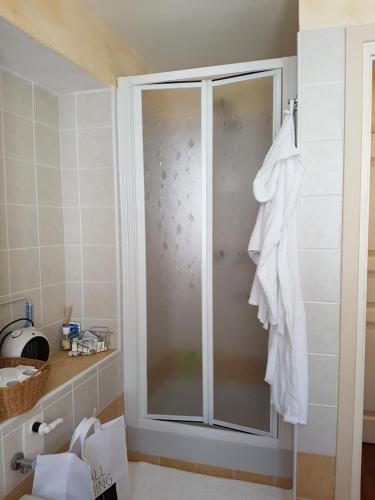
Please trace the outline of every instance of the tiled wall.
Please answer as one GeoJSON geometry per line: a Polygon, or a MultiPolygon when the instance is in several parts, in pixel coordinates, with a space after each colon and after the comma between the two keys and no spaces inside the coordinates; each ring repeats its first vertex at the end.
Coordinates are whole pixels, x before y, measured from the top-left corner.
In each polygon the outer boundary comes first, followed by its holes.
{"type": "Polygon", "coordinates": [[[337,403],[339,353],[339,338],[342,203],[344,104],[345,37],[344,28],[332,28],[300,32],[299,71],[300,139],[306,162],[306,172],[299,204],[299,241],[301,270],[307,317],[309,359],[309,421],[307,426],[300,426],[298,432],[298,448],[300,452],[334,457],[336,453],[337,403]]]}
{"type": "Polygon", "coordinates": [[[74,305],[73,316],[87,326],[104,323],[116,331],[117,306],[116,291],[118,276],[116,264],[116,235],[113,140],[112,121],[112,94],[110,89],[99,91],[60,95],[60,135],[63,203],[65,239],[66,284],[67,302],[74,305]]]}
{"type": "MultiPolygon", "coordinates": [[[[0,301],[13,297],[26,295],[33,300],[35,324],[43,329],[51,341],[52,348],[56,348],[58,326],[61,322],[65,297],[64,242],[59,145],[59,130],[58,95],[1,68],[1,109],[0,168],[0,301]]],[[[12,306],[0,306],[0,327],[12,319],[25,315],[25,303],[18,303],[12,306]]]]}
{"type": "MultiPolygon", "coordinates": [[[[86,327],[99,324],[108,326],[114,331],[113,346],[117,346],[117,276],[114,164],[112,132],[112,92],[109,88],[101,91],[57,95],[11,72],[2,69],[1,125],[3,129],[0,139],[0,302],[10,297],[27,296],[33,300],[35,324],[47,334],[53,351],[59,350],[60,328],[65,303],[74,305],[74,317],[86,327]]],[[[0,306],[0,327],[13,319],[24,315],[25,304],[21,302],[11,306],[0,306]]]]}
{"type": "Polygon", "coordinates": [[[109,406],[115,399],[123,393],[123,359],[121,353],[115,352],[97,365],[78,375],[74,379],[42,398],[34,408],[29,412],[0,424],[0,498],[15,488],[21,481],[25,479],[25,475],[18,471],[12,471],[10,467],[10,461],[15,452],[22,450],[23,423],[42,411],[46,422],[50,422],[57,418],[62,417],[65,421],[51,433],[45,436],[44,443],[44,453],[53,453],[69,442],[74,428],[79,424],[83,417],[91,416],[94,409],[99,413],[109,406]]]}

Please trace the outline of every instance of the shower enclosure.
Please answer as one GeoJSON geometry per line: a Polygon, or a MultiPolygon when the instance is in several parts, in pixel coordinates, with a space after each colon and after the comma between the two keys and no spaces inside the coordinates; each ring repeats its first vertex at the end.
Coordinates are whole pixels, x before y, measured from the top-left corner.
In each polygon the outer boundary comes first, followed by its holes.
{"type": "Polygon", "coordinates": [[[247,304],[255,269],[247,253],[248,241],[257,216],[258,206],[252,192],[252,182],[280,126],[282,104],[295,95],[295,58],[280,59],[125,78],[119,80],[119,129],[123,230],[125,361],[127,418],[131,427],[209,435],[227,439],[238,431],[271,439],[278,438],[278,418],[271,404],[269,386],[264,381],[268,336],[257,319],[257,309],[247,304]]]}

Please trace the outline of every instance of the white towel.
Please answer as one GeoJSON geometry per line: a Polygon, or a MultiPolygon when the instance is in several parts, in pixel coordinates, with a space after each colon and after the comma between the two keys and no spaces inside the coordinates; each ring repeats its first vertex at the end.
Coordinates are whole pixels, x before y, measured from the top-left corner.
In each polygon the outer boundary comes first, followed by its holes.
{"type": "Polygon", "coordinates": [[[298,195],[303,177],[304,167],[302,155],[295,146],[294,121],[292,111],[288,110],[285,120],[254,181],[253,187],[255,197],[260,203],[257,219],[248,247],[249,255],[257,266],[256,272],[252,286],[249,303],[258,306],[258,318],[269,333],[268,361],[265,379],[271,386],[272,401],[276,409],[284,418],[285,422],[307,424],[308,390],[308,369],[305,312],[299,274],[296,213],[298,195]]]}

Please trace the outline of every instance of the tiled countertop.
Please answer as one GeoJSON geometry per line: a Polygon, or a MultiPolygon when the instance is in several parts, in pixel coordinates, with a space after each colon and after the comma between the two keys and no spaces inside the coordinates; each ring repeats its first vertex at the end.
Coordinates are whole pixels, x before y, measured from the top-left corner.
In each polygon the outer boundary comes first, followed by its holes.
{"type": "Polygon", "coordinates": [[[44,396],[67,382],[71,382],[74,377],[82,374],[85,370],[89,369],[112,355],[116,354],[119,351],[112,349],[102,353],[98,353],[88,356],[69,357],[67,353],[62,351],[56,353],[51,356],[48,362],[51,364],[51,368],[43,395],[44,396]]]}

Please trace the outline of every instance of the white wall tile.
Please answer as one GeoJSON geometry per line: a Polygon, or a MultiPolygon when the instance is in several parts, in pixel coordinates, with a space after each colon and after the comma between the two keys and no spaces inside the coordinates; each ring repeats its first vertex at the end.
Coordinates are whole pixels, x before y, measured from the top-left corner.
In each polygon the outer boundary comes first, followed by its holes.
{"type": "Polygon", "coordinates": [[[301,147],[305,160],[305,170],[301,193],[305,195],[326,195],[330,194],[337,195],[342,194],[343,186],[343,140],[320,140],[322,141],[303,142],[301,147]]]}
{"type": "Polygon", "coordinates": [[[111,92],[109,88],[101,91],[87,92],[82,92],[77,94],[77,110],[78,128],[107,126],[111,126],[112,117],[111,108],[111,92]]]}
{"type": "Polygon", "coordinates": [[[79,207],[64,207],[63,212],[64,237],[65,244],[81,244],[81,234],[80,215],[80,211],[79,207]]]}
{"type": "Polygon", "coordinates": [[[338,368],[338,356],[310,354],[309,357],[309,400],[311,403],[327,405],[337,405],[338,368]]]}
{"type": "Polygon", "coordinates": [[[323,83],[337,81],[344,81],[345,73],[345,30],[342,26],[324,29],[307,31],[302,32],[300,48],[301,54],[301,84],[310,84],[323,83]]]}
{"type": "Polygon", "coordinates": [[[338,302],[340,299],[340,288],[341,252],[338,250],[302,250],[299,252],[300,258],[301,278],[304,297],[305,301],[320,302],[338,302]]]}
{"type": "Polygon", "coordinates": [[[74,318],[83,318],[83,304],[82,299],[83,295],[82,293],[83,285],[81,281],[77,282],[66,282],[66,303],[74,307],[72,313],[74,318]]]}
{"type": "Polygon", "coordinates": [[[62,318],[60,320],[53,324],[42,328],[42,331],[46,336],[48,340],[50,348],[50,353],[52,354],[61,351],[61,332],[62,318]]]}
{"type": "Polygon", "coordinates": [[[301,141],[329,139],[342,139],[344,128],[344,83],[336,83],[334,84],[325,84],[302,87],[300,99],[303,115],[303,119],[301,119],[301,141]]]}
{"type": "Polygon", "coordinates": [[[309,405],[309,411],[308,424],[305,426],[298,426],[298,449],[303,452],[321,454],[331,456],[335,456],[336,452],[336,431],[337,407],[331,406],[309,405]]]}
{"type": "Polygon", "coordinates": [[[341,247],[341,229],[342,207],[342,201],[341,196],[302,196],[299,201],[299,224],[298,228],[299,246],[302,249],[332,249],[341,247]]]}
{"type": "Polygon", "coordinates": [[[310,303],[305,303],[307,326],[308,346],[309,352],[324,354],[338,354],[339,350],[340,313],[340,304],[310,303]]]}

